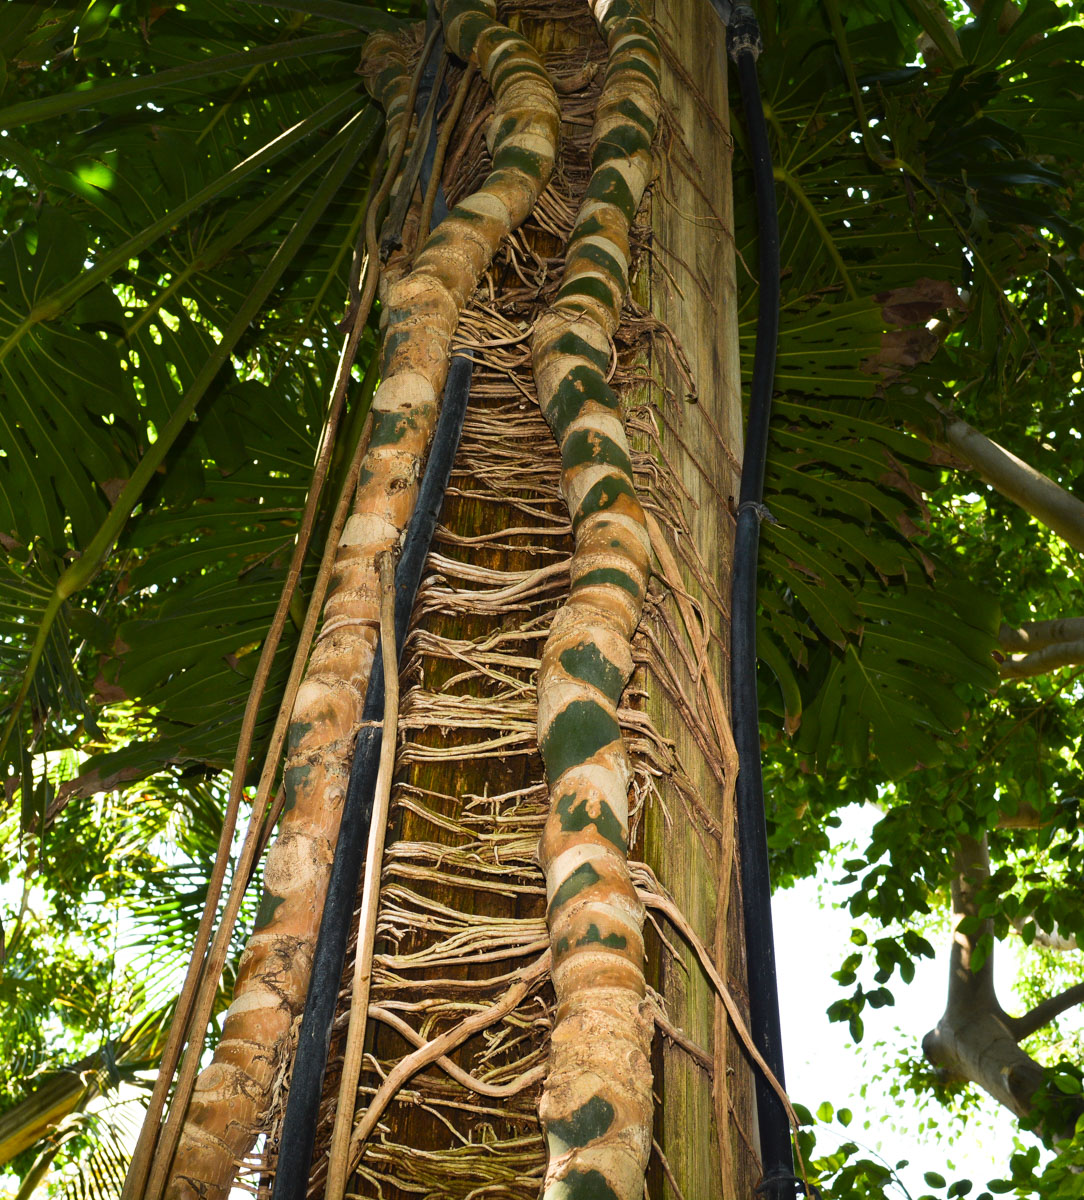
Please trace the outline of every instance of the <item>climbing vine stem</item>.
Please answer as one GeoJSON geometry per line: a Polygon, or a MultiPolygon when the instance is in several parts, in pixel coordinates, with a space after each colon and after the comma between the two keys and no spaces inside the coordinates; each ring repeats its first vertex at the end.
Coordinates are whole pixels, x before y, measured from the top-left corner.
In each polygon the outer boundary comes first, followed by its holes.
{"type": "Polygon", "coordinates": [[[549,1155],[543,1191],[546,1200],[598,1197],[608,1200],[638,1200],[642,1195],[652,1127],[650,1048],[652,1021],[643,972],[643,909],[627,870],[630,765],[617,720],[617,705],[632,670],[631,638],[640,618],[650,567],[650,543],[643,509],[636,497],[620,402],[606,381],[614,334],[628,286],[629,228],[653,170],[651,146],[659,115],[659,47],[652,28],[631,0],[590,0],[608,49],[608,65],[592,133],[591,176],[567,249],[564,278],[553,306],[538,322],[531,343],[539,403],[562,452],[561,486],[575,531],[570,597],[554,616],[538,675],[538,735],[552,802],[538,853],[546,878],[553,979],[557,1002],[549,1068],[540,1108],[549,1155]]]}

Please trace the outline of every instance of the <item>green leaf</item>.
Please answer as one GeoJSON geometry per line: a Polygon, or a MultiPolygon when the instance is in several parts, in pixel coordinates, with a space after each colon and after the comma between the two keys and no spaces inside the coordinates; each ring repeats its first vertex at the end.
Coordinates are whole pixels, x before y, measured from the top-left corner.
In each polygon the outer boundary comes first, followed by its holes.
{"type": "MultiPolygon", "coordinates": [[[[5,399],[0,409],[0,524],[26,544],[44,534],[57,551],[65,545],[64,525],[69,516],[79,544],[87,543],[108,509],[103,484],[126,473],[123,431],[136,423],[136,403],[130,384],[98,331],[119,320],[119,304],[111,294],[104,292],[94,313],[86,305],[70,318],[32,329],[0,362],[0,387],[5,399]]],[[[81,271],[88,249],[85,231],[60,211],[45,209],[33,229],[17,229],[0,247],[0,339],[9,339],[20,326],[20,310],[81,271]]]]}
{"type": "Polygon", "coordinates": [[[782,696],[785,728],[788,733],[793,733],[800,726],[802,713],[802,698],[800,684],[785,656],[771,638],[768,632],[762,627],[757,629],[757,656],[774,674],[782,696]]]}
{"type": "MultiPolygon", "coordinates": [[[[367,34],[345,31],[271,43],[232,54],[213,57],[139,77],[115,81],[70,93],[12,105],[0,110],[0,128],[6,129],[59,116],[74,110],[96,107],[117,100],[151,92],[157,96],[174,89],[185,90],[193,80],[208,76],[246,73],[259,64],[287,61],[293,58],[311,59],[326,53],[339,54],[364,42],[367,34]]],[[[391,20],[384,23],[384,28],[398,24],[391,20]]]]}

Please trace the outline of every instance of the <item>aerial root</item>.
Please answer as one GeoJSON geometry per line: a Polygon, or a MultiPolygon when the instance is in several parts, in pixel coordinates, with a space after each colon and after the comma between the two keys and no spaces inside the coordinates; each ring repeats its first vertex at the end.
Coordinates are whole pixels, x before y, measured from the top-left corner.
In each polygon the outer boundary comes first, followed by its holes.
{"type": "Polygon", "coordinates": [[[522,972],[518,980],[494,1003],[464,1019],[448,1030],[425,1043],[396,1064],[374,1096],[353,1132],[350,1143],[351,1170],[359,1161],[366,1142],[386,1108],[404,1084],[417,1072],[445,1057],[448,1053],[512,1012],[536,984],[549,973],[550,956],[547,951],[522,972]]]}

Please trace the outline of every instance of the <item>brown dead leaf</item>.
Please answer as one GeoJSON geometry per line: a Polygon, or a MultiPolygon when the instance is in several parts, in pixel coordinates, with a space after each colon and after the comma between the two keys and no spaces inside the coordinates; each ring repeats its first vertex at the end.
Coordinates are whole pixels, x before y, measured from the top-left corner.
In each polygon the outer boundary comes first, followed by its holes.
{"type": "Polygon", "coordinates": [[[119,478],[111,478],[100,483],[100,487],[111,504],[115,504],[128,481],[127,479],[119,478]]]}
{"type": "Polygon", "coordinates": [[[104,671],[100,671],[94,681],[93,702],[98,705],[104,705],[121,702],[128,699],[127,693],[115,682],[107,678],[104,671]]]}
{"type": "Polygon", "coordinates": [[[928,322],[934,315],[943,310],[963,311],[964,306],[957,290],[948,281],[920,278],[912,286],[893,289],[878,294],[874,297],[882,307],[882,315],[886,323],[902,326],[928,322]]]}

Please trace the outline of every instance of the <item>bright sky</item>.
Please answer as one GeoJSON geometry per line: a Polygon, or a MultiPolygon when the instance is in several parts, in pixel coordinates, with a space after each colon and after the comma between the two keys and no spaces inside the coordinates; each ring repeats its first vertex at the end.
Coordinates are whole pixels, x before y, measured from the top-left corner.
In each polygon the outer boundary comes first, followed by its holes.
{"type": "MultiPolygon", "coordinates": [[[[831,1130],[839,1131],[838,1141],[852,1140],[877,1153],[892,1167],[903,1158],[910,1163],[898,1172],[906,1190],[894,1195],[916,1197],[930,1190],[923,1182],[924,1171],[936,1171],[950,1181],[964,1177],[973,1180],[976,1195],[989,1179],[1008,1174],[1008,1159],[1019,1137],[1032,1144],[1030,1135],[1020,1133],[1010,1115],[982,1092],[981,1108],[970,1110],[965,1125],[932,1100],[922,1108],[913,1092],[896,1101],[887,1091],[893,1082],[892,1064],[904,1055],[921,1056],[921,1037],[936,1023],[944,1007],[947,985],[948,925],[940,938],[929,935],[939,957],[920,961],[910,986],[895,977],[887,984],[897,1000],[895,1006],[863,1010],[865,1033],[860,1047],[852,1044],[846,1025],[830,1022],[824,1012],[830,1003],[850,993],[830,977],[847,953],[853,920],[842,904],[849,890],[837,883],[844,871],[830,867],[819,877],[776,894],[773,903],[786,1081],[791,1098],[814,1112],[823,1100],[851,1110],[854,1118],[847,1129],[835,1122],[817,1128],[818,1141],[824,1153],[838,1145],[831,1130]]],[[[1012,991],[1018,958],[1001,942],[995,955],[995,976],[999,996],[1007,1011],[1019,1011],[1012,991]]],[[[863,846],[880,814],[872,806],[847,810],[838,837],[863,846]]]]}

